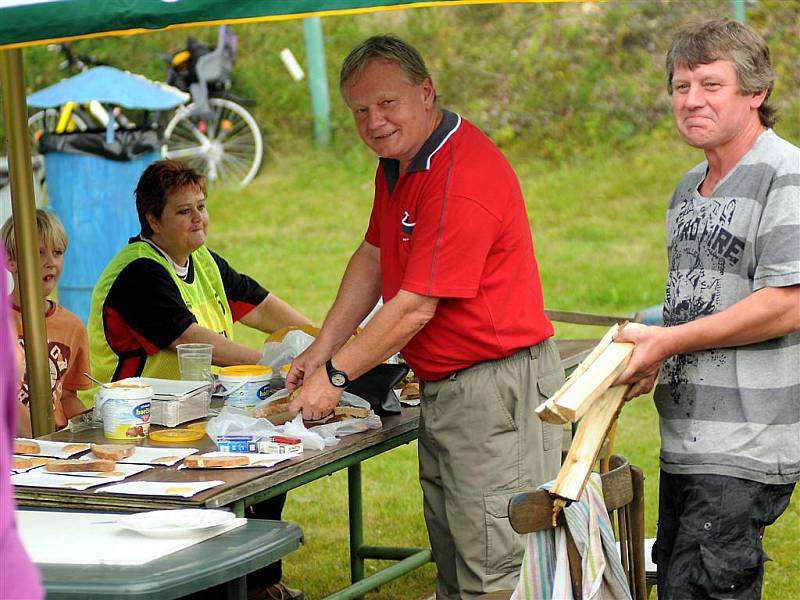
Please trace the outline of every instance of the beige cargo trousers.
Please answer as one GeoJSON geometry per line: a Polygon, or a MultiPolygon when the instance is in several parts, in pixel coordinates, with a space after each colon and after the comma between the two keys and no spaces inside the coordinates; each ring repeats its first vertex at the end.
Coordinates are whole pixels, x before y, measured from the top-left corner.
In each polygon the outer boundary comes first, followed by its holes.
{"type": "Polygon", "coordinates": [[[510,527],[507,511],[509,499],[515,494],[555,478],[560,466],[562,428],[541,421],[533,410],[556,391],[565,379],[554,341],[547,340],[503,359],[482,362],[442,380],[423,383],[421,387],[421,415],[419,433],[419,474],[424,497],[424,513],[434,560],[437,566],[436,600],[471,599],[488,592],[515,588],[523,555],[523,538],[510,527]]]}

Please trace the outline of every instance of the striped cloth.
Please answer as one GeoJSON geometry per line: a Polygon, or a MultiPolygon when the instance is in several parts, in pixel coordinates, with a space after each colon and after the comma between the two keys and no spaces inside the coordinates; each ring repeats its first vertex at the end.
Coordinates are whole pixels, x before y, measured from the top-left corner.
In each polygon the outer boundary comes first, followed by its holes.
{"type": "MultiPolygon", "coordinates": [[[[620,560],[610,519],[605,507],[600,476],[596,473],[592,473],[579,502],[574,502],[564,509],[567,525],[582,559],[582,597],[589,600],[630,600],[631,596],[620,560]]],[[[512,600],[573,600],[567,552],[566,533],[563,526],[526,534],[525,551],[518,584],[512,596],[512,600]]],[[[540,487],[549,490],[555,482],[551,481],[540,487]]]]}

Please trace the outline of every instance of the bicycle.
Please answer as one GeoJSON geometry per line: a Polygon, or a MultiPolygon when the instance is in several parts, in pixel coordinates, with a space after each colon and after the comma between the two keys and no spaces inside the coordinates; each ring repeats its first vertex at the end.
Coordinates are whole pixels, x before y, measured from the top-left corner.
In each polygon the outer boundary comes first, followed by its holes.
{"type": "MultiPolygon", "coordinates": [[[[59,108],[50,108],[39,110],[29,117],[28,126],[31,142],[31,153],[35,156],[39,154],[38,143],[41,137],[45,132],[68,133],[88,130],[92,124],[92,120],[89,116],[89,110],[97,110],[97,107],[81,107],[73,102],[69,102],[59,108]]],[[[48,45],[48,50],[61,52],[65,58],[59,65],[59,69],[74,72],[84,71],[90,67],[107,64],[89,55],[73,52],[68,43],[48,45]]],[[[104,110],[98,103],[99,109],[104,110]]]]}
{"type": "MultiPolygon", "coordinates": [[[[162,156],[182,160],[203,173],[210,184],[247,186],[259,171],[263,160],[264,144],[258,124],[244,105],[247,101],[230,93],[232,70],[236,47],[236,35],[226,26],[221,26],[217,46],[213,49],[189,37],[186,49],[164,57],[169,64],[167,83],[191,94],[191,103],[179,106],[171,115],[155,115],[154,120],[166,121],[163,137],[162,156]]],[[[98,101],[82,106],[72,103],[39,111],[29,118],[32,154],[38,154],[38,141],[45,132],[66,133],[105,129],[111,115],[98,101]]],[[[61,70],[82,71],[94,66],[107,64],[87,54],[73,52],[69,44],[57,44],[50,48],[62,52],[64,59],[60,65],[61,70]]],[[[116,106],[112,117],[125,128],[133,125],[116,106]]]]}
{"type": "Polygon", "coordinates": [[[264,144],[258,124],[244,105],[247,101],[230,93],[231,76],[236,49],[236,36],[230,28],[224,25],[219,28],[217,48],[209,48],[190,37],[187,42],[187,48],[170,56],[167,83],[192,94],[192,103],[180,106],[164,129],[164,157],[183,160],[203,173],[211,183],[231,184],[237,181],[240,187],[246,187],[259,171],[263,160],[264,144]]]}

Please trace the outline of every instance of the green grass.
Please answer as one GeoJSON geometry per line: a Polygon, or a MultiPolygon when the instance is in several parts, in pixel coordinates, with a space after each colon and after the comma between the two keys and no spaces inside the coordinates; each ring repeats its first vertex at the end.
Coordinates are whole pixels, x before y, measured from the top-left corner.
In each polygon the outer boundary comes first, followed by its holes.
{"type": "MultiPolygon", "coordinates": [[[[524,189],[548,308],[626,315],[662,301],[665,262],[663,214],[668,197],[681,174],[702,157],[678,141],[656,136],[640,141],[637,151],[613,152],[557,167],[532,160],[528,153],[508,151],[524,189]]],[[[347,259],[362,239],[370,209],[375,161],[352,134],[352,144],[326,152],[305,148],[273,148],[262,175],[244,191],[217,190],[210,193],[211,228],[209,245],[227,257],[236,268],[248,273],[320,323],[334,297],[347,259]]],[[[349,583],[346,474],[341,472],[291,492],[283,517],[300,523],[305,533],[305,546],[285,562],[285,578],[290,585],[303,587],[311,598],[319,598],[349,583]]],[[[427,545],[418,480],[415,443],[368,461],[363,466],[365,542],[404,546],[427,545]]],[[[628,402],[619,421],[616,449],[646,473],[646,516],[648,537],[656,534],[659,435],[657,415],[650,396],[628,402]]],[[[767,564],[764,599],[800,598],[800,558],[795,549],[800,532],[800,514],[795,503],[767,533],[764,545],[774,561],[767,564]]],[[[369,595],[373,599],[414,599],[432,591],[435,569],[429,565],[369,595]]],[[[595,337],[605,329],[558,324],[558,337],[595,337]]],[[[257,347],[263,340],[263,335],[237,328],[239,339],[257,347]]],[[[368,574],[381,564],[367,561],[368,574]]]]}

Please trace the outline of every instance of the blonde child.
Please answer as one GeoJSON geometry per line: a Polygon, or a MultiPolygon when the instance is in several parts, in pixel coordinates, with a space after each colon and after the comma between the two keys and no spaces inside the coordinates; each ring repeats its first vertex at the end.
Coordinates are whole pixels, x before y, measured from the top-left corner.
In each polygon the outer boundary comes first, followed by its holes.
{"type": "MultiPolygon", "coordinates": [[[[42,274],[43,304],[48,341],[48,351],[54,415],[56,427],[60,429],[66,426],[69,419],[86,409],[77,396],[77,390],[87,389],[92,385],[83,374],[89,370],[88,338],[86,329],[78,316],[48,298],[58,283],[63,267],[64,256],[67,246],[67,235],[63,225],[55,214],[47,210],[37,209],[36,216],[42,274]]],[[[9,298],[12,317],[16,324],[19,343],[23,347],[23,328],[21,312],[17,258],[13,223],[10,217],[3,226],[1,232],[8,257],[8,266],[13,278],[14,288],[9,298]]],[[[32,436],[27,371],[20,385],[17,427],[17,435],[25,437],[32,436]]]]}

